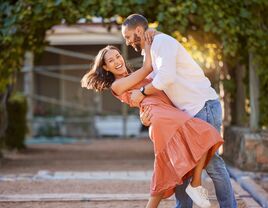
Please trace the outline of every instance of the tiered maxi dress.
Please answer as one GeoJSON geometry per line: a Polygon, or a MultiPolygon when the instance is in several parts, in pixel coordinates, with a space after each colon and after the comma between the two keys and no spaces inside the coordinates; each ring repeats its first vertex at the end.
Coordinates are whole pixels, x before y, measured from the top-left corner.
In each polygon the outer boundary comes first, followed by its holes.
{"type": "MultiPolygon", "coordinates": [[[[206,165],[223,142],[223,140],[217,130],[210,124],[200,119],[191,117],[191,116],[175,107],[168,98],[164,92],[160,91],[153,95],[146,96],[140,104],[140,110],[142,111],[145,106],[151,106],[151,114],[152,112],[151,124],[149,128],[149,136],[153,143],[155,156],[153,176],[151,182],[150,192],[152,196],[159,194],[163,194],[163,198],[170,197],[174,192],[176,185],[182,184],[184,180],[192,175],[192,170],[197,164],[205,152],[208,152],[208,155],[206,165]]],[[[130,99],[131,91],[128,91],[119,96],[114,95],[123,102],[133,107],[130,99]]],[[[150,80],[146,79],[132,88],[135,89],[139,89],[140,87],[150,83],[150,80]]]]}

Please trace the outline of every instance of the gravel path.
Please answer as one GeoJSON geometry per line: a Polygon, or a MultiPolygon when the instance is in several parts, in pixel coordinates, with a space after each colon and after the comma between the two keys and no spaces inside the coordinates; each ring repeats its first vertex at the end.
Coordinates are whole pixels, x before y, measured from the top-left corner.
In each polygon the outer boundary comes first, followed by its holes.
{"type": "MultiPolygon", "coordinates": [[[[0,168],[0,199],[6,196],[15,195],[28,197],[37,195],[44,196],[51,193],[52,198],[43,199],[38,202],[0,202],[0,208],[49,208],[53,207],[58,208],[127,208],[136,208],[145,207],[149,191],[150,177],[140,178],[137,175],[137,180],[129,180],[123,179],[125,173],[140,173],[149,174],[153,167],[153,157],[154,157],[152,144],[149,139],[132,139],[128,140],[110,139],[103,139],[71,144],[37,144],[28,146],[28,149],[20,152],[6,152],[5,157],[0,168]],[[92,194],[96,196],[91,199],[76,201],[66,198],[69,194],[92,194]],[[83,174],[114,174],[114,178],[82,179],[83,174]],[[54,178],[59,172],[66,175],[70,176],[77,174],[77,178],[63,180],[54,178]],[[122,198],[118,200],[107,197],[101,201],[95,200],[99,197],[105,196],[105,194],[113,194],[122,198]],[[129,199],[123,199],[122,196],[129,194],[129,199]],[[53,176],[52,178],[44,178],[47,174],[53,176]],[[135,199],[135,194],[141,194],[142,198],[136,197],[135,199]],[[41,174],[43,178],[35,178],[41,174]],[[51,199],[56,196],[56,201],[51,199]],[[57,200],[62,197],[63,201],[57,200]]],[[[212,208],[218,207],[212,182],[209,178],[205,177],[204,184],[209,190],[209,196],[213,205],[212,208]]],[[[249,207],[244,199],[251,197],[243,191],[243,196],[239,195],[240,187],[235,183],[235,189],[239,208],[249,207]]],[[[161,202],[160,208],[174,207],[175,203],[174,199],[169,199],[161,202]]]]}

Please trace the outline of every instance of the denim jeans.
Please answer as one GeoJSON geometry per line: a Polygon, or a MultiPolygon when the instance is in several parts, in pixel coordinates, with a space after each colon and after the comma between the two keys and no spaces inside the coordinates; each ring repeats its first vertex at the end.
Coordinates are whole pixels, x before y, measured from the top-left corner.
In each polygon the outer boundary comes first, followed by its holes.
{"type": "MultiPolygon", "coordinates": [[[[230,178],[224,163],[223,159],[222,159],[217,152],[212,158],[206,168],[206,171],[213,181],[216,193],[217,199],[220,205],[220,208],[236,208],[237,206],[232,186],[231,185],[230,178]]],[[[209,123],[215,127],[219,132],[221,131],[222,119],[222,111],[220,103],[218,99],[216,100],[210,100],[206,102],[204,107],[194,116],[197,118],[199,118],[209,123]]],[[[192,208],[193,203],[189,196],[186,194],[185,190],[190,181],[190,179],[184,181],[182,185],[176,187],[175,193],[176,201],[176,208],[192,208]]]]}

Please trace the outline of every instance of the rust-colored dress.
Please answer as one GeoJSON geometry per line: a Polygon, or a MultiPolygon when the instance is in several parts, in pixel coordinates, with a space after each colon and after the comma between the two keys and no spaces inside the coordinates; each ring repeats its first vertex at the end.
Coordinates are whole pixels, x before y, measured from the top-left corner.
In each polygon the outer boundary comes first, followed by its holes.
{"type": "MultiPolygon", "coordinates": [[[[151,182],[151,187],[150,189],[151,195],[156,195],[160,193],[164,194],[164,198],[170,197],[174,192],[175,186],[183,183],[183,180],[187,177],[191,176],[191,170],[196,166],[202,155],[208,151],[208,160],[206,161],[206,165],[217,150],[222,143],[223,145],[223,140],[217,130],[210,124],[200,119],[191,117],[191,116],[173,106],[173,105],[164,92],[160,91],[157,94],[146,96],[140,104],[141,111],[144,106],[150,105],[152,115],[151,124],[149,128],[149,134],[154,146],[155,161],[154,162],[154,170],[151,182]]],[[[133,107],[130,100],[131,91],[128,91],[119,96],[114,95],[123,102],[128,104],[133,107]]],[[[133,89],[139,89],[140,87],[150,83],[150,80],[145,80],[136,85],[133,89]]]]}

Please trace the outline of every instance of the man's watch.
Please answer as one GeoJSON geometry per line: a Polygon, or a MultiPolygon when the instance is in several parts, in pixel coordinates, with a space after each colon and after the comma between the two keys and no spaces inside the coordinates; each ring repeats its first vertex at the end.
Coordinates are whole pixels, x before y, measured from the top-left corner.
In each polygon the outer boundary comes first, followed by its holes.
{"type": "Polygon", "coordinates": [[[140,89],[140,91],[144,96],[148,96],[145,94],[145,86],[142,86],[140,89]]]}

